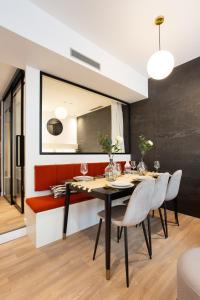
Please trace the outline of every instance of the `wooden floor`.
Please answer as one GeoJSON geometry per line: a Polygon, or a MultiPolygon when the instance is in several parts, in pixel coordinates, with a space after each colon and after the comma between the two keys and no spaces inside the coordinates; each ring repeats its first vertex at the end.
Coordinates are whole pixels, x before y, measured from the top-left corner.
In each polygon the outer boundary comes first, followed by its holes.
{"type": "Polygon", "coordinates": [[[24,220],[24,215],[21,214],[15,207],[10,205],[5,198],[1,197],[0,198],[0,234],[19,228],[25,225],[24,220]]]}
{"type": "MultiPolygon", "coordinates": [[[[98,249],[96,261],[92,262],[92,255],[97,226],[93,227],[69,237],[64,241],[62,240],[39,249],[34,249],[27,236],[0,246],[0,299],[7,300],[98,300],[120,299],[135,300],[176,300],[176,271],[177,259],[186,249],[200,245],[200,219],[193,218],[185,215],[180,215],[180,227],[173,225],[169,225],[169,239],[164,239],[160,224],[160,220],[156,217],[152,220],[153,242],[153,258],[150,262],[148,258],[141,227],[129,229],[130,275],[130,285],[129,290],[125,285],[124,262],[123,239],[118,245],[115,240],[116,233],[114,227],[112,238],[112,276],[110,281],[106,281],[104,269],[104,243],[103,230],[101,236],[100,245],[98,249]]],[[[169,218],[173,220],[173,215],[169,211],[169,218]]]]}

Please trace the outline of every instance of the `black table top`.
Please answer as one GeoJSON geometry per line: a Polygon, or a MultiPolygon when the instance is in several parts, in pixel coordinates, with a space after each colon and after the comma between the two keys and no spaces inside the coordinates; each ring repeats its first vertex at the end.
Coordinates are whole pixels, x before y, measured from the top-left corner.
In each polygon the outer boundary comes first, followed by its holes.
{"type": "MultiPolygon", "coordinates": [[[[111,200],[116,200],[116,199],[131,195],[137,184],[136,182],[133,187],[120,189],[119,188],[105,187],[107,188],[103,187],[90,190],[92,191],[84,190],[76,186],[72,186],[73,190],[75,190],[79,192],[86,192],[97,198],[104,200],[108,199],[109,196],[111,200]]],[[[69,181],[68,184],[70,185],[69,181]]]]}
{"type": "Polygon", "coordinates": [[[108,199],[109,196],[111,200],[116,200],[116,199],[131,195],[132,194],[135,187],[134,185],[133,187],[129,188],[122,189],[114,188],[101,188],[93,189],[90,193],[97,198],[104,200],[108,199]]]}

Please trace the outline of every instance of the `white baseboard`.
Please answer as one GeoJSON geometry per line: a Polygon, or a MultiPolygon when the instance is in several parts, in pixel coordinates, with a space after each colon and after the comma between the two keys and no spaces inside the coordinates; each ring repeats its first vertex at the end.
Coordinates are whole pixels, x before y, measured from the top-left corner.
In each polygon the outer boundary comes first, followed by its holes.
{"type": "Polygon", "coordinates": [[[24,236],[27,235],[27,228],[25,227],[24,227],[11,231],[1,234],[0,235],[0,244],[2,244],[16,239],[24,236]]]}

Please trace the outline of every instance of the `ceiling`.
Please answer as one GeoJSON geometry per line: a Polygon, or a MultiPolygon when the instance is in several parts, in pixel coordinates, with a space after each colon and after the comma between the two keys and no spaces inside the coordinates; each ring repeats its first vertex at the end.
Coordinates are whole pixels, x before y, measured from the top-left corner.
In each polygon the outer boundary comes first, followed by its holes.
{"type": "Polygon", "coordinates": [[[13,76],[16,70],[16,68],[14,67],[0,62],[0,100],[3,95],[13,76]]]}
{"type": "Polygon", "coordinates": [[[143,95],[124,85],[105,76],[98,72],[94,72],[93,70],[82,65],[55,52],[21,36],[0,26],[0,38],[1,42],[0,53],[0,61],[2,61],[6,64],[11,65],[24,70],[29,66],[45,72],[81,85],[125,101],[131,103],[145,98],[143,95]]]}
{"type": "Polygon", "coordinates": [[[146,63],[151,54],[158,49],[158,40],[157,29],[153,22],[154,18],[160,14],[164,15],[166,20],[161,29],[161,42],[162,48],[170,51],[174,54],[176,66],[199,56],[200,52],[200,41],[199,37],[200,29],[200,17],[199,19],[200,4],[199,0],[128,0],[103,0],[99,1],[89,0],[30,0],[35,4],[47,12],[108,52],[131,66],[143,75],[147,75],[146,70],[146,63]]]}
{"type": "Polygon", "coordinates": [[[105,107],[111,105],[112,99],[100,95],[64,82],[50,78],[52,77],[43,76],[43,84],[42,93],[43,91],[42,97],[43,105],[42,107],[44,112],[54,112],[56,108],[60,106],[65,108],[67,111],[69,116],[76,117],[92,112],[90,110],[100,106],[105,107]]]}

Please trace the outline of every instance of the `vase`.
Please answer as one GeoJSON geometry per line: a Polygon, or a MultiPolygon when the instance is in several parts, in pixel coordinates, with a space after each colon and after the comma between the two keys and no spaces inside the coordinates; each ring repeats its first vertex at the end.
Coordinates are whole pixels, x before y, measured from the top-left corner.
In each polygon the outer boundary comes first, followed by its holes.
{"type": "Polygon", "coordinates": [[[113,162],[113,155],[112,158],[109,154],[109,163],[107,167],[105,169],[105,177],[107,181],[115,181],[117,178],[118,172],[116,166],[113,162]]]}
{"type": "Polygon", "coordinates": [[[139,161],[139,163],[137,167],[137,170],[140,175],[145,175],[145,174],[147,171],[147,166],[144,161],[142,156],[140,163],[139,161]]]}

